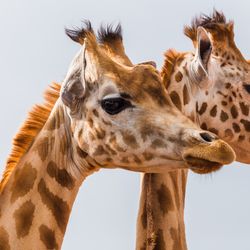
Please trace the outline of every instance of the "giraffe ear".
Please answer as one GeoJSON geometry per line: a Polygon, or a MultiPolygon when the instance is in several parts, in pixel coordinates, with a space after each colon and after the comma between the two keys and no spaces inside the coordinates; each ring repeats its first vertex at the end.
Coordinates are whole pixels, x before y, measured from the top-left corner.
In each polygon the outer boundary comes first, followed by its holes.
{"type": "Polygon", "coordinates": [[[85,57],[86,55],[85,51],[85,47],[83,44],[83,47],[79,55],[79,58],[76,58],[72,63],[70,67],[66,77],[62,85],[62,89],[61,96],[63,103],[72,110],[74,110],[79,102],[81,100],[84,98],[86,91],[86,83],[85,76],[86,66],[87,62],[85,57]]]}
{"type": "Polygon", "coordinates": [[[206,75],[208,74],[208,65],[210,57],[212,50],[212,43],[208,32],[202,27],[198,27],[197,32],[197,40],[196,57],[199,64],[199,65],[206,75]]]}

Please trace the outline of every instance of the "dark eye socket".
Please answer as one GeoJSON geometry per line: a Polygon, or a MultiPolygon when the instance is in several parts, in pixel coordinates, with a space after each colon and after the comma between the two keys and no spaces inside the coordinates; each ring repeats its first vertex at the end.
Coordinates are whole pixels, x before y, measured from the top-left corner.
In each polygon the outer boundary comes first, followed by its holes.
{"type": "Polygon", "coordinates": [[[129,107],[132,107],[132,104],[127,100],[123,98],[118,97],[116,98],[111,98],[105,99],[101,101],[101,106],[108,114],[113,115],[117,114],[123,110],[129,107]]]}
{"type": "Polygon", "coordinates": [[[243,84],[244,89],[250,94],[250,84],[243,84]]]}

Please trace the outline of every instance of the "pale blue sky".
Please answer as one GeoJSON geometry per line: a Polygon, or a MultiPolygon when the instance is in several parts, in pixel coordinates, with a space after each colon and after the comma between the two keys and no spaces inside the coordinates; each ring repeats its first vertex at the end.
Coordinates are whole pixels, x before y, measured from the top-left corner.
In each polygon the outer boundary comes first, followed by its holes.
{"type": "MultiPolygon", "coordinates": [[[[115,22],[120,21],[123,26],[125,47],[130,58],[135,62],[150,60],[155,60],[160,68],[163,61],[163,52],[170,47],[179,50],[188,50],[192,48],[191,42],[182,34],[183,24],[189,24],[192,17],[201,12],[210,13],[215,6],[218,10],[223,10],[228,18],[235,20],[235,31],[237,44],[245,56],[250,58],[250,34],[249,30],[250,18],[249,12],[250,2],[241,0],[235,1],[230,0],[212,1],[191,0],[187,1],[139,0],[116,1],[112,0],[62,0],[58,1],[52,0],[0,0],[0,68],[1,75],[0,108],[1,115],[0,132],[0,167],[2,171],[7,156],[10,150],[11,140],[32,104],[42,101],[42,94],[47,85],[52,81],[61,81],[65,75],[68,65],[78,49],[77,45],[71,42],[64,34],[64,26],[80,25],[80,19],[90,19],[96,28],[100,23],[115,22]]],[[[250,250],[249,230],[250,220],[250,166],[235,163],[214,175],[204,176],[190,174],[186,205],[187,240],[190,250],[250,250]]],[[[62,249],[67,250],[101,250],[127,250],[134,249],[135,237],[135,228],[139,194],[140,174],[118,170],[106,170],[90,176],[83,185],[75,203],[62,249]]]]}

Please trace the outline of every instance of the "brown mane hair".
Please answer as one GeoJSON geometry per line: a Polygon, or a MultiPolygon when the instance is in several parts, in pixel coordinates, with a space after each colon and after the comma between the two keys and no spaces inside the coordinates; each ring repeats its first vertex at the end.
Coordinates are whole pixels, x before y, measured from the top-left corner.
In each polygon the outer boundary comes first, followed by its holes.
{"type": "Polygon", "coordinates": [[[221,12],[218,11],[214,9],[213,13],[209,16],[210,15],[201,14],[200,16],[193,18],[190,26],[184,26],[184,34],[191,39],[191,40],[196,41],[197,37],[197,28],[199,27],[203,27],[209,30],[210,29],[217,30],[219,34],[220,33],[224,34],[229,32],[232,36],[233,34],[233,23],[234,22],[230,21],[227,22],[225,15],[221,12]]]}
{"type": "Polygon", "coordinates": [[[10,176],[13,170],[16,166],[21,158],[27,151],[31,146],[35,138],[41,130],[46,122],[48,118],[55,103],[59,97],[60,90],[61,86],[57,83],[52,83],[44,93],[44,103],[40,105],[35,105],[29,113],[26,119],[16,135],[13,140],[13,144],[11,152],[8,158],[7,157],[6,167],[4,171],[2,179],[0,183],[0,192],[2,191],[10,176]]]}

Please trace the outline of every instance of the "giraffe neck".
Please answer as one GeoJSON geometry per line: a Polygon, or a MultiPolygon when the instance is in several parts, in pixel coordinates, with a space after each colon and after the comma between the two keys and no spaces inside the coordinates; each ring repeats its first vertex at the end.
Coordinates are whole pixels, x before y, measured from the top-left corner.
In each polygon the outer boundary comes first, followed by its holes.
{"type": "Polygon", "coordinates": [[[166,250],[183,250],[187,249],[185,236],[184,215],[184,206],[187,172],[186,170],[180,170],[176,171],[172,171],[167,174],[143,174],[138,217],[137,222],[137,235],[136,250],[159,250],[157,249],[166,250]]]}
{"type": "Polygon", "coordinates": [[[55,108],[47,122],[36,138],[27,153],[23,156],[18,164],[13,171],[0,196],[0,249],[60,249],[72,207],[79,188],[85,178],[95,170],[98,169],[87,163],[84,153],[77,148],[72,141],[71,134],[68,130],[68,118],[66,113],[62,106],[56,104],[55,108]],[[75,157],[74,151],[78,152],[79,156],[75,157]],[[77,166],[85,166],[85,168],[77,169],[77,166]]]}

